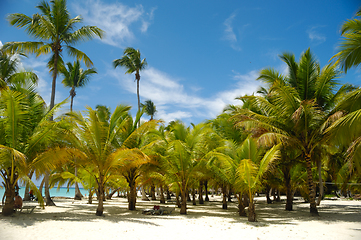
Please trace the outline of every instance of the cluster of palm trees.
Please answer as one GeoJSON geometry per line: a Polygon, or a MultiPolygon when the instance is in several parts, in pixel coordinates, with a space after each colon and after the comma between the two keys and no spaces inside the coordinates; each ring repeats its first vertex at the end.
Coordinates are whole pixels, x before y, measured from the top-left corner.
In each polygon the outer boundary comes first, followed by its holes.
{"type": "MultiPolygon", "coordinates": [[[[71,18],[67,9],[65,0],[52,0],[49,4],[44,1],[37,8],[42,12],[31,17],[21,14],[11,14],[8,19],[12,25],[23,28],[40,42],[10,42],[5,44],[0,52],[0,126],[0,171],[5,189],[5,203],[2,210],[3,216],[12,214],[16,185],[23,182],[34,191],[43,206],[42,191],[32,183],[31,178],[43,176],[47,206],[53,203],[48,192],[49,186],[81,183],[89,192],[89,203],[95,193],[98,201],[96,215],[103,215],[103,201],[119,190],[127,192],[129,210],[136,209],[137,187],[152,188],[152,198],[155,199],[154,188],[159,189],[160,201],[165,202],[164,192],[171,190],[175,193],[181,214],[187,214],[187,200],[193,198],[194,205],[197,191],[200,203],[203,203],[203,188],[221,189],[223,196],[223,209],[227,208],[227,197],[233,194],[237,197],[240,216],[248,215],[249,221],[256,221],[254,197],[256,192],[265,191],[267,196],[271,188],[287,194],[286,210],[292,210],[293,196],[297,190],[310,204],[310,213],[318,215],[317,205],[322,197],[324,180],[341,183],[342,190],[347,188],[347,183],[360,181],[361,130],[360,126],[361,90],[355,86],[345,85],[340,87],[336,80],[341,74],[339,66],[346,70],[361,63],[360,45],[361,21],[357,18],[345,22],[342,29],[344,39],[339,52],[335,56],[336,62],[322,67],[309,49],[302,53],[298,62],[292,53],[285,53],[279,56],[288,65],[288,72],[286,76],[271,68],[261,70],[259,77],[268,86],[259,90],[257,94],[239,97],[242,104],[238,106],[229,106],[216,118],[188,127],[180,121],[174,121],[165,126],[161,121],[153,119],[157,109],[151,100],[141,104],[139,94],[140,71],[148,64],[134,48],[126,48],[123,57],[113,61],[114,67],[123,66],[129,74],[134,73],[137,84],[138,112],[134,118],[130,113],[131,106],[118,105],[112,113],[106,106],[99,105],[94,109],[89,107],[83,113],[72,111],[73,99],[76,94],[75,89],[86,85],[91,75],[97,73],[95,68],[81,69],[81,60],[89,67],[93,64],[87,55],[72,46],[78,42],[91,39],[96,36],[103,37],[103,31],[95,26],[85,26],[75,31],[75,24],[81,22],[81,17],[71,18]],[[30,53],[38,55],[52,53],[48,65],[53,77],[51,101],[49,108],[35,90],[37,78],[33,72],[18,71],[19,56],[30,53]],[[71,105],[70,111],[54,119],[54,114],[64,102],[55,105],[55,83],[59,72],[63,77],[63,85],[70,88],[71,105]],[[62,53],[63,46],[77,60],[73,63],[63,63],[62,53]],[[149,121],[140,121],[145,112],[151,117],[149,121]],[[320,195],[316,203],[316,184],[318,180],[320,195]],[[244,210],[248,206],[248,214],[244,210]]],[[[82,198],[78,190],[76,198],[82,198]]],[[[361,9],[356,16],[361,17],[361,9]]]]}

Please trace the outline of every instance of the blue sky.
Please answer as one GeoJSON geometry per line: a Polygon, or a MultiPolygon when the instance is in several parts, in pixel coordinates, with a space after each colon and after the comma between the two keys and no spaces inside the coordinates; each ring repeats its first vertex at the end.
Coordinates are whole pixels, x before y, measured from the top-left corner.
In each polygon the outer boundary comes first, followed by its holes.
{"type": "MultiPolygon", "coordinates": [[[[68,0],[68,7],[72,17],[80,15],[84,18],[83,25],[95,25],[106,31],[106,37],[102,40],[96,39],[75,46],[91,58],[98,73],[85,88],[77,90],[77,95],[74,100],[74,110],[84,110],[86,105],[93,108],[98,104],[109,106],[113,111],[118,104],[127,104],[133,106],[133,116],[137,108],[136,87],[133,75],[126,74],[123,68],[114,69],[111,64],[114,59],[121,58],[124,48],[129,46],[140,50],[143,57],[147,58],[148,66],[141,74],[140,89],[141,102],[151,99],[157,107],[158,112],[155,117],[166,122],[179,118],[187,124],[199,122],[216,117],[227,104],[240,104],[233,98],[246,94],[253,94],[262,83],[255,80],[262,68],[273,67],[285,73],[286,66],[277,56],[286,51],[294,53],[297,59],[309,46],[319,60],[322,66],[326,65],[331,57],[336,53],[340,37],[339,28],[345,20],[352,18],[361,5],[359,1],[353,0],[272,1],[266,0],[244,1],[188,1],[164,1],[76,0],[68,0]]],[[[11,13],[22,13],[29,15],[39,12],[35,7],[41,1],[33,0],[0,0],[0,41],[4,43],[10,41],[26,41],[31,40],[24,30],[13,27],[6,21],[6,16],[11,13]]],[[[34,70],[40,78],[38,90],[46,101],[50,101],[51,77],[46,67],[48,56],[35,57],[30,56],[22,61],[25,68],[34,70]]],[[[361,85],[361,72],[352,70],[340,78],[340,82],[361,85]]],[[[60,102],[69,96],[69,89],[62,87],[60,75],[57,83],[56,102],[60,102]]],[[[66,61],[74,61],[64,55],[66,61]]],[[[70,108],[68,103],[65,108],[70,108]]]]}

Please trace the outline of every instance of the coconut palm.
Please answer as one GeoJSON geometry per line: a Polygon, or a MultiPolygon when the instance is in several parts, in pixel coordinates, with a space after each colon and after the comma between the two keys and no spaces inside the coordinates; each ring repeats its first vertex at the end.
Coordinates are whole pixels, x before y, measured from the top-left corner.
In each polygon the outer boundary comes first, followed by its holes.
{"type": "Polygon", "coordinates": [[[54,108],[55,100],[55,95],[56,79],[59,71],[63,65],[62,52],[64,47],[69,55],[79,60],[83,60],[88,67],[92,65],[92,62],[87,55],[73,46],[79,42],[89,40],[96,36],[102,38],[103,34],[102,30],[95,26],[84,26],[79,29],[75,30],[77,24],[82,22],[82,18],[78,16],[72,19],[67,8],[67,4],[66,0],[51,0],[49,5],[46,1],[42,1],[37,7],[41,13],[34,14],[32,17],[20,13],[10,14],[7,18],[11,25],[21,28],[25,28],[28,34],[32,37],[39,39],[39,41],[15,42],[8,42],[3,47],[5,51],[14,52],[35,53],[37,56],[52,53],[48,63],[48,67],[52,73],[52,88],[50,105],[50,109],[54,108]]]}
{"type": "Polygon", "coordinates": [[[144,70],[147,65],[146,59],[141,59],[141,54],[139,50],[140,49],[136,50],[133,48],[129,47],[124,50],[124,52],[122,58],[114,60],[113,63],[114,68],[121,66],[125,68],[126,69],[126,73],[130,74],[135,73],[135,80],[137,83],[137,91],[138,107],[138,111],[140,111],[141,107],[139,92],[140,71],[144,70]]]}
{"type": "Polygon", "coordinates": [[[258,147],[255,139],[248,138],[241,144],[238,158],[242,160],[238,163],[237,168],[236,174],[235,189],[241,192],[245,192],[248,196],[249,200],[248,215],[248,221],[252,222],[256,221],[256,217],[254,200],[254,196],[256,191],[260,190],[263,176],[272,166],[274,161],[278,159],[279,157],[278,145],[274,146],[269,150],[265,153],[264,149],[258,147]]]}
{"type": "Polygon", "coordinates": [[[77,59],[72,65],[69,61],[67,64],[67,68],[61,69],[61,72],[64,77],[64,78],[62,82],[65,87],[69,87],[71,88],[70,92],[71,102],[70,107],[70,111],[72,111],[73,107],[73,100],[76,95],[76,93],[75,88],[84,87],[89,81],[90,76],[97,73],[96,69],[92,68],[84,70],[80,67],[80,63],[77,59]]]}
{"type": "Polygon", "coordinates": [[[318,214],[315,200],[315,196],[312,172],[312,161],[316,160],[316,152],[320,152],[326,142],[324,128],[328,123],[335,112],[331,112],[335,104],[348,88],[340,88],[338,92],[334,93],[337,83],[335,80],[339,74],[334,65],[330,64],[326,66],[321,70],[317,61],[309,49],[301,55],[299,62],[296,62],[293,54],[285,53],[279,57],[288,65],[289,71],[288,76],[283,76],[273,69],[266,69],[262,70],[259,78],[270,84],[269,97],[266,98],[253,96],[247,98],[252,100],[262,112],[257,112],[250,110],[242,110],[243,113],[238,114],[238,120],[243,123],[239,125],[249,128],[256,126],[257,135],[261,135],[260,141],[268,143],[277,141],[281,139],[284,143],[283,149],[291,148],[300,150],[300,155],[306,165],[308,180],[310,207],[310,213],[318,214]]]}
{"type": "Polygon", "coordinates": [[[28,176],[29,172],[36,170],[39,174],[54,168],[54,162],[50,159],[41,160],[37,158],[38,154],[50,147],[57,141],[58,137],[61,132],[57,131],[57,127],[58,123],[48,121],[49,117],[57,108],[47,113],[45,110],[45,103],[39,96],[30,89],[28,90],[28,94],[21,92],[8,89],[2,91],[0,99],[0,113],[1,111],[0,124],[1,133],[0,142],[0,175],[2,176],[5,186],[6,201],[2,213],[6,215],[12,214],[15,194],[15,187],[20,179],[24,180],[37,195],[42,205],[43,204],[41,194],[28,176]]]}
{"type": "Polygon", "coordinates": [[[150,120],[153,120],[153,118],[156,112],[157,112],[155,104],[151,100],[147,100],[143,105],[141,102],[141,107],[144,108],[145,108],[145,112],[149,117],[150,115],[150,120]]]}
{"type": "Polygon", "coordinates": [[[30,71],[26,71],[19,69],[19,62],[20,64],[19,56],[25,56],[24,54],[12,55],[8,54],[3,51],[2,47],[0,47],[0,89],[5,89],[6,85],[10,86],[14,84],[25,84],[26,79],[27,80],[31,80],[35,85],[37,83],[38,79],[37,75],[34,73],[30,71]]]}
{"type": "Polygon", "coordinates": [[[333,59],[336,59],[336,64],[339,64],[346,73],[350,68],[354,67],[358,67],[361,63],[361,8],[356,14],[355,18],[348,20],[344,22],[341,28],[341,36],[343,37],[341,43],[339,47],[339,52],[333,56],[333,59]]]}

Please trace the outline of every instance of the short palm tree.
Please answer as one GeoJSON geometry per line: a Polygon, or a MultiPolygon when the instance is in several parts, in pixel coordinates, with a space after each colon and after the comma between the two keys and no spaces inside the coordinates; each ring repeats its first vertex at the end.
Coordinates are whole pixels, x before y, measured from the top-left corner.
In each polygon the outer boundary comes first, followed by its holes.
{"type": "Polygon", "coordinates": [[[130,74],[135,73],[135,80],[137,83],[137,91],[138,107],[138,111],[140,111],[141,106],[139,92],[140,72],[140,71],[144,70],[147,65],[146,59],[141,59],[141,54],[139,50],[140,49],[136,50],[133,48],[129,47],[125,49],[123,54],[124,54],[122,58],[114,60],[113,63],[114,68],[121,66],[125,68],[126,69],[126,73],[130,74]]]}
{"type": "Polygon", "coordinates": [[[61,72],[64,77],[64,78],[62,82],[65,87],[69,87],[71,88],[70,92],[71,102],[70,107],[70,111],[72,111],[73,107],[73,100],[76,95],[76,93],[75,88],[84,87],[89,81],[90,76],[97,73],[96,69],[92,68],[84,70],[80,67],[80,63],[77,59],[72,65],[69,61],[67,64],[67,68],[61,69],[61,72]]]}
{"type": "Polygon", "coordinates": [[[346,73],[350,68],[359,66],[361,63],[361,8],[356,14],[355,18],[348,20],[344,22],[341,28],[341,36],[343,37],[341,43],[339,47],[339,52],[332,57],[336,60],[336,64],[339,64],[346,73]]]}
{"type": "Polygon", "coordinates": [[[40,40],[36,42],[31,41],[23,42],[8,42],[3,47],[5,51],[14,52],[34,53],[38,56],[44,54],[52,53],[48,63],[48,67],[53,76],[50,109],[54,108],[55,100],[55,93],[56,79],[59,71],[63,65],[62,52],[64,47],[70,56],[75,57],[79,60],[83,60],[88,67],[93,63],[87,55],[73,46],[79,42],[89,40],[96,36],[102,38],[103,34],[102,30],[95,26],[84,26],[79,29],[74,31],[77,24],[82,22],[82,18],[79,16],[71,19],[66,0],[51,0],[49,5],[46,1],[42,1],[37,7],[41,12],[41,14],[37,13],[30,17],[24,14],[17,13],[9,15],[7,19],[9,20],[10,24],[19,28],[25,28],[28,34],[32,37],[40,40]]]}
{"type": "Polygon", "coordinates": [[[274,146],[266,152],[261,148],[257,146],[257,141],[251,138],[247,138],[242,144],[238,153],[237,157],[242,160],[238,162],[236,173],[236,178],[234,186],[237,191],[243,192],[247,194],[249,199],[248,216],[248,221],[252,222],[256,221],[256,217],[254,200],[254,196],[256,192],[262,187],[262,178],[265,173],[272,167],[274,161],[278,159],[279,157],[278,145],[274,146]]]}
{"type": "MultiPolygon", "coordinates": [[[[10,86],[17,83],[24,84],[27,79],[31,80],[34,84],[36,84],[38,80],[38,78],[36,74],[30,71],[24,71],[20,69],[19,70],[19,65],[20,61],[18,57],[5,53],[1,46],[0,51],[0,90],[6,88],[7,85],[10,86]]],[[[19,54],[21,57],[21,55],[25,56],[23,54],[19,54]]]]}
{"type": "Polygon", "coordinates": [[[40,174],[53,168],[54,165],[52,159],[38,159],[37,157],[41,152],[46,150],[56,142],[61,132],[55,130],[58,123],[48,122],[49,116],[56,108],[46,114],[44,101],[36,94],[30,90],[27,94],[21,92],[8,89],[1,92],[0,101],[0,113],[1,111],[0,124],[1,133],[0,140],[0,174],[3,179],[5,186],[5,193],[6,199],[2,214],[9,215],[13,213],[13,206],[15,194],[15,190],[18,180],[22,180],[29,184],[31,188],[38,196],[39,201],[43,204],[41,194],[28,176],[29,172],[36,171],[40,174]]]}

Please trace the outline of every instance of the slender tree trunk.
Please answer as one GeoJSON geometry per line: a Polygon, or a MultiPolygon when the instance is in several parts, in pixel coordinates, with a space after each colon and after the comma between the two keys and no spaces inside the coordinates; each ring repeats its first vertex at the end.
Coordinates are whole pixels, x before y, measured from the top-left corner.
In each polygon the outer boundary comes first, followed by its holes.
{"type": "Polygon", "coordinates": [[[160,203],[165,203],[164,191],[163,188],[162,183],[160,186],[160,203]]]}
{"type": "Polygon", "coordinates": [[[104,188],[103,183],[102,176],[99,177],[98,188],[98,196],[97,194],[98,200],[98,206],[96,211],[96,215],[98,216],[102,216],[103,214],[104,207],[103,204],[104,188]]]}
{"type": "MultiPolygon", "coordinates": [[[[52,50],[53,50],[54,54],[54,67],[53,71],[52,88],[51,94],[50,107],[50,111],[54,106],[55,104],[56,80],[58,72],[58,66],[57,68],[59,55],[60,46],[56,43],[52,50]]],[[[53,121],[53,116],[51,116],[50,119],[50,121],[53,121]]]]}
{"type": "Polygon", "coordinates": [[[145,191],[144,186],[141,187],[142,199],[144,201],[150,201],[147,196],[145,191]]]}
{"type": "Polygon", "coordinates": [[[222,187],[223,201],[222,200],[223,205],[222,203],[222,209],[227,209],[227,188],[223,186],[222,187]]]}
{"type": "Polygon", "coordinates": [[[204,181],[205,191],[205,201],[208,202],[209,202],[208,189],[208,181],[204,181]]]}
{"type": "Polygon", "coordinates": [[[238,208],[239,216],[247,216],[245,209],[245,208],[242,198],[242,193],[237,194],[239,195],[236,194],[236,195],[238,202],[238,208]]]}
{"type": "Polygon", "coordinates": [[[249,199],[247,194],[244,194],[243,197],[243,203],[245,207],[248,207],[249,205],[249,199]]]}
{"type": "Polygon", "coordinates": [[[248,221],[250,222],[254,222],[256,221],[256,217],[255,206],[253,200],[251,199],[249,203],[248,210],[248,221]]]}
{"type": "MultiPolygon", "coordinates": [[[[83,197],[82,193],[80,191],[78,184],[78,182],[75,182],[75,194],[74,199],[77,200],[81,200],[83,197]]],[[[74,172],[75,170],[74,174],[76,178],[77,176],[78,169],[75,165],[75,169],[74,172]]]]}
{"type": "Polygon", "coordinates": [[[294,210],[293,209],[293,194],[292,190],[291,183],[290,169],[288,168],[284,170],[283,173],[285,181],[286,193],[286,203],[285,210],[290,211],[294,210]]]}
{"type": "Polygon", "coordinates": [[[187,206],[186,191],[186,184],[184,183],[182,183],[181,199],[181,207],[180,214],[187,214],[187,206]]]}
{"type": "Polygon", "coordinates": [[[50,196],[49,181],[50,173],[48,172],[46,172],[44,178],[45,193],[46,201],[46,206],[56,206],[54,202],[53,201],[50,196]]]}
{"type": "Polygon", "coordinates": [[[199,184],[199,204],[204,204],[203,195],[203,181],[200,181],[199,184]]]}
{"type": "Polygon", "coordinates": [[[156,200],[155,190],[155,186],[152,182],[151,187],[151,200],[156,200]]]}
{"type": "Polygon", "coordinates": [[[321,169],[322,171],[322,165],[321,160],[318,160],[317,163],[318,167],[319,183],[319,189],[320,191],[319,196],[317,200],[317,206],[319,206],[323,197],[324,191],[323,185],[322,174],[321,169]]]}
{"type": "Polygon", "coordinates": [[[228,196],[228,202],[232,202],[232,191],[231,187],[229,187],[228,196]]]}
{"type": "Polygon", "coordinates": [[[90,188],[89,190],[89,195],[88,200],[88,204],[92,204],[93,194],[93,192],[90,188]]]}
{"type": "Polygon", "coordinates": [[[190,192],[188,188],[186,194],[187,197],[187,201],[189,202],[192,201],[190,196],[190,192]]]}
{"type": "Polygon", "coordinates": [[[272,202],[272,200],[270,198],[270,194],[269,194],[271,189],[269,185],[267,183],[266,187],[265,192],[267,203],[267,204],[271,204],[272,202]]]}
{"type": "Polygon", "coordinates": [[[309,190],[310,209],[310,213],[313,215],[319,215],[318,212],[316,205],[315,198],[315,194],[313,181],[312,170],[311,157],[309,153],[306,153],[305,156],[306,163],[307,179],[309,190]]]}
{"type": "Polygon", "coordinates": [[[75,92],[75,88],[74,85],[70,91],[71,100],[70,109],[71,113],[73,110],[73,100],[76,94],[75,92]]]}

